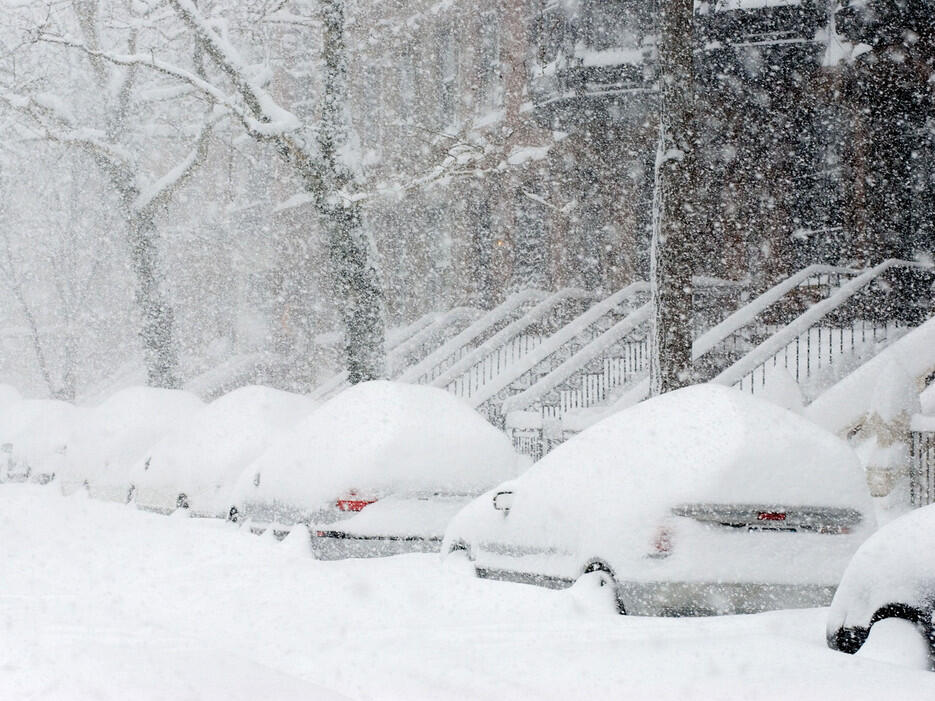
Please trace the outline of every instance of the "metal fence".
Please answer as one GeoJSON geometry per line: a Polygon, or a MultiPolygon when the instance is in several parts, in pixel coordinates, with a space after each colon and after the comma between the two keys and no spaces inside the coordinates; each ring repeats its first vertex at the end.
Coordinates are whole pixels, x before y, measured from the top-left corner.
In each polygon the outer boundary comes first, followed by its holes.
{"type": "Polygon", "coordinates": [[[910,431],[910,493],[912,506],[923,506],[935,503],[935,431],[910,431]]]}

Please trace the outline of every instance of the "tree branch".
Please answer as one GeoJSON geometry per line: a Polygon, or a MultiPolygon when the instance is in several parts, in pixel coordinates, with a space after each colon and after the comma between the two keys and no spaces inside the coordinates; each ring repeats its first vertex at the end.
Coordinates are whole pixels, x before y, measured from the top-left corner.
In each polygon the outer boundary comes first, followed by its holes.
{"type": "Polygon", "coordinates": [[[0,88],[0,101],[16,111],[32,119],[41,134],[48,140],[76,146],[83,149],[107,168],[117,178],[127,177],[131,169],[128,155],[100,139],[98,133],[89,129],[73,129],[67,119],[61,114],[47,105],[43,105],[32,96],[22,96],[0,88]]]}
{"type": "Polygon", "coordinates": [[[196,170],[207,159],[207,152],[213,128],[227,113],[222,110],[216,110],[205,119],[193,148],[183,160],[168,172],[146,191],[140,193],[131,206],[135,213],[146,215],[154,214],[156,210],[166,206],[173,196],[191,177],[196,170]]]}

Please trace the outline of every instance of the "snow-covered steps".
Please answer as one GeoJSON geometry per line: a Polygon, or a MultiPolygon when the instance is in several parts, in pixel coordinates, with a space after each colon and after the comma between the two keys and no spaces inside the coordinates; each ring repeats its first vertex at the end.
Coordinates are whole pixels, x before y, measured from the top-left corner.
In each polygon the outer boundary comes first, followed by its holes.
{"type": "MultiPolygon", "coordinates": [[[[412,362],[417,362],[446,342],[450,337],[455,335],[483,314],[480,310],[470,307],[458,307],[443,313],[433,313],[422,318],[425,323],[419,323],[419,329],[410,335],[402,334],[398,343],[387,349],[386,365],[389,376],[394,376],[412,362]]],[[[325,400],[347,387],[348,372],[344,370],[336,374],[314,389],[310,396],[318,400],[325,400]]]]}
{"type": "Polygon", "coordinates": [[[566,288],[551,295],[537,304],[524,315],[505,326],[485,341],[468,352],[430,383],[434,386],[447,389],[460,397],[469,398],[487,382],[497,376],[513,363],[538,345],[545,338],[576,316],[593,301],[593,294],[577,288],[566,288]]]}
{"type": "Polygon", "coordinates": [[[594,305],[550,336],[540,344],[483,385],[469,397],[469,402],[483,412],[496,424],[502,423],[501,403],[509,397],[522,392],[535,384],[581,350],[603,336],[611,328],[617,333],[636,310],[644,308],[649,298],[649,284],[644,282],[636,282],[594,305]]]}
{"type": "Polygon", "coordinates": [[[777,380],[785,384],[790,376],[798,384],[806,401],[813,399],[825,389],[873,356],[905,331],[913,323],[908,316],[902,319],[888,308],[887,294],[895,286],[904,284],[902,278],[931,270],[925,264],[896,260],[888,260],[851,278],[830,296],[814,304],[792,321],[783,326],[741,358],[716,376],[713,381],[754,393],[769,391],[769,385],[777,380]]]}
{"type": "MultiPolygon", "coordinates": [[[[822,265],[809,266],[760,295],[696,338],[692,357],[703,378],[726,361],[732,361],[716,375],[721,382],[738,368],[757,369],[757,380],[771,392],[793,392],[801,406],[801,394],[826,386],[905,332],[905,325],[891,320],[868,321],[859,313],[870,308],[886,318],[887,294],[901,272],[924,270],[922,265],[900,261],[889,261],[866,271],[822,265]],[[764,383],[762,357],[764,343],[776,344],[771,353],[764,355],[770,362],[764,383]]],[[[649,348],[646,339],[651,308],[650,304],[579,350],[531,385],[504,399],[500,410],[517,449],[536,456],[607,415],[647,398],[649,390],[648,376],[649,348]]],[[[742,387],[750,390],[748,377],[742,387]]]]}
{"type": "Polygon", "coordinates": [[[787,323],[801,314],[809,304],[813,304],[834,294],[840,286],[860,273],[857,269],[824,265],[811,265],[781,281],[732,313],[721,322],[699,335],[693,343],[693,362],[696,374],[703,379],[710,379],[744,355],[775,331],[776,326],[787,323]]]}
{"type": "MultiPolygon", "coordinates": [[[[609,407],[624,399],[628,405],[643,400],[648,392],[649,343],[648,328],[651,304],[643,308],[583,347],[531,386],[505,400],[501,410],[506,419],[507,430],[512,434],[519,450],[525,452],[534,442],[535,432],[550,445],[533,447],[531,455],[541,454],[568,435],[603,417],[609,407]],[[546,423],[549,430],[541,432],[546,423]]],[[[745,351],[752,339],[765,334],[769,322],[797,316],[801,305],[828,295],[859,271],[834,266],[814,265],[806,268],[769,289],[700,335],[693,345],[693,359],[710,373],[733,354],[745,351]]]]}
{"type": "Polygon", "coordinates": [[[468,353],[486,341],[512,322],[523,317],[529,309],[548,297],[548,293],[538,290],[523,290],[512,295],[499,305],[481,316],[417,362],[397,373],[390,367],[390,376],[404,382],[412,382],[420,384],[428,384],[468,353]]]}
{"type": "Polygon", "coordinates": [[[184,385],[184,389],[193,393],[206,401],[210,401],[236,388],[252,384],[273,384],[271,378],[288,364],[288,360],[279,354],[268,352],[256,352],[236,355],[187,381],[184,385]]]}
{"type": "Polygon", "coordinates": [[[434,321],[387,353],[387,371],[390,376],[395,376],[411,363],[420,360],[443,344],[449,339],[482,315],[482,311],[472,307],[457,307],[441,315],[434,321]]]}
{"type": "MultiPolygon", "coordinates": [[[[444,315],[440,312],[429,312],[410,324],[389,329],[386,334],[386,352],[391,352],[423,330],[436,322],[444,315]]],[[[310,394],[311,398],[320,399],[329,396],[340,389],[346,386],[348,375],[347,370],[342,370],[314,388],[310,394]]],[[[337,341],[331,343],[343,342],[343,333],[337,341]]]]}
{"type": "Polygon", "coordinates": [[[512,411],[525,410],[534,405],[544,409],[550,407],[543,413],[554,416],[574,408],[586,408],[603,402],[609,391],[647,372],[649,364],[649,325],[652,315],[652,304],[647,302],[635,310],[561,363],[534,385],[504,400],[501,406],[501,414],[506,415],[512,411]]]}

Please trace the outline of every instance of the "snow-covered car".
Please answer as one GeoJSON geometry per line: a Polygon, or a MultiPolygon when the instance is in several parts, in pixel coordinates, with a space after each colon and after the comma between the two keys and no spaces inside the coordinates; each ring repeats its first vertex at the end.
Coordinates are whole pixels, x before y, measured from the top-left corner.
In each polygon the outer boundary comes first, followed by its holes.
{"type": "Polygon", "coordinates": [[[0,478],[9,481],[33,481],[43,483],[49,482],[60,472],[64,464],[74,426],[87,410],[64,401],[51,399],[25,399],[11,402],[0,414],[0,478]]]}
{"type": "Polygon", "coordinates": [[[466,551],[480,576],[562,588],[584,577],[604,586],[619,610],[633,614],[656,615],[718,614],[827,604],[850,557],[875,526],[872,507],[858,457],[843,441],[786,409],[723,386],[699,385],[663,395],[612,415],[563,444],[515,480],[490,491],[458,513],[447,529],[442,552],[466,551]]]}
{"type": "Polygon", "coordinates": [[[270,525],[276,533],[302,523],[310,530],[313,551],[321,558],[377,556],[406,551],[437,551],[447,522],[463,505],[489,487],[516,474],[520,460],[507,438],[464,402],[441,389],[386,381],[360,383],[329,400],[253,463],[242,476],[235,492],[237,513],[262,528],[270,525]]]}
{"type": "Polygon", "coordinates": [[[231,504],[231,491],[244,469],[282,435],[314,410],[317,404],[306,396],[261,386],[245,386],[232,391],[213,401],[170,430],[139,459],[130,472],[134,502],[141,507],[166,514],[180,508],[188,509],[196,516],[228,517],[231,504]]]}
{"type": "Polygon", "coordinates": [[[138,386],[131,386],[115,392],[98,405],[86,410],[79,421],[75,423],[61,470],[57,478],[64,494],[69,494],[79,489],[87,489],[91,497],[125,503],[129,498],[131,467],[161,438],[176,425],[185,422],[196,412],[204,408],[204,403],[195,395],[187,391],[138,386]]]}
{"type": "Polygon", "coordinates": [[[915,624],[922,636],[928,640],[931,654],[935,660],[935,560],[932,555],[935,544],[935,504],[908,513],[887,524],[874,534],[858,549],[844,573],[828,613],[827,626],[827,641],[830,648],[853,654],[861,649],[877,623],[887,619],[903,619],[915,624]]]}

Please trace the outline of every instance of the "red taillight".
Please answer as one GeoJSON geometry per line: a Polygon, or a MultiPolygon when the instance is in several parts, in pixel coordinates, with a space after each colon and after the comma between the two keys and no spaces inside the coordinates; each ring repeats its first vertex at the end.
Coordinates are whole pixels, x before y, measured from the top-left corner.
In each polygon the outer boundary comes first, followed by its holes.
{"type": "Polygon", "coordinates": [[[652,551],[649,556],[655,558],[664,558],[670,556],[672,549],[672,538],[670,530],[662,525],[657,531],[653,543],[652,551]]]}
{"type": "Polygon", "coordinates": [[[361,499],[355,495],[351,497],[337,500],[336,505],[340,511],[349,512],[358,512],[363,510],[368,505],[376,502],[376,499],[366,500],[368,499],[361,499]]]}
{"type": "Polygon", "coordinates": [[[757,512],[757,521],[785,521],[787,516],[785,512],[757,512]]]}
{"type": "Polygon", "coordinates": [[[326,536],[326,532],[325,531],[317,530],[315,533],[316,537],[317,537],[321,538],[326,536]]]}

